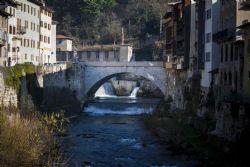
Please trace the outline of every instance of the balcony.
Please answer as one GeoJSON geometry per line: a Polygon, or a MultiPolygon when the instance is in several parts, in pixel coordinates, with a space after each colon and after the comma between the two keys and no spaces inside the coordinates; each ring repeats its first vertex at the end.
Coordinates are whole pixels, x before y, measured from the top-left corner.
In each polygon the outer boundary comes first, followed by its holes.
{"type": "Polygon", "coordinates": [[[238,5],[238,9],[241,10],[249,9],[250,7],[250,0],[239,0],[238,5]]]}
{"type": "Polygon", "coordinates": [[[184,68],[184,60],[179,60],[181,61],[177,63],[176,69],[179,70],[183,70],[184,68]]]}
{"type": "Polygon", "coordinates": [[[215,41],[219,43],[225,41],[230,38],[234,36],[234,35],[233,31],[228,30],[230,29],[227,29],[220,31],[214,34],[213,35],[214,42],[215,41]]]}
{"type": "Polygon", "coordinates": [[[3,31],[0,30],[0,47],[5,46],[6,43],[8,39],[7,33],[3,31]]]}
{"type": "Polygon", "coordinates": [[[22,35],[26,33],[27,30],[26,27],[22,26],[23,27],[18,27],[20,28],[17,33],[22,35]]]}

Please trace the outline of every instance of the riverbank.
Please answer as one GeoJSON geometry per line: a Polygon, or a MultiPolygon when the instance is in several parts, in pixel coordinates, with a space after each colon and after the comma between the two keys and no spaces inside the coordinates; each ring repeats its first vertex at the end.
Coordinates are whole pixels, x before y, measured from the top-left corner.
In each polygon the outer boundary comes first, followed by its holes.
{"type": "Polygon", "coordinates": [[[66,166],[65,162],[66,162],[65,158],[62,153],[60,145],[60,139],[57,134],[64,132],[64,124],[66,120],[62,114],[41,114],[34,110],[23,113],[14,107],[10,107],[8,108],[1,108],[0,111],[0,167],[6,167],[23,166],[28,167],[41,166],[45,167],[58,166],[66,166]]]}
{"type": "Polygon", "coordinates": [[[249,132],[245,132],[240,139],[234,142],[231,142],[219,137],[212,134],[213,128],[214,130],[215,122],[208,116],[201,118],[197,117],[195,114],[184,112],[169,112],[170,103],[162,103],[158,108],[153,114],[145,115],[142,120],[147,129],[149,129],[158,139],[160,143],[167,147],[171,151],[173,155],[184,155],[198,162],[197,166],[202,167],[245,167],[249,166],[248,155],[245,153],[249,151],[250,147],[249,140],[250,142],[249,132]]]}

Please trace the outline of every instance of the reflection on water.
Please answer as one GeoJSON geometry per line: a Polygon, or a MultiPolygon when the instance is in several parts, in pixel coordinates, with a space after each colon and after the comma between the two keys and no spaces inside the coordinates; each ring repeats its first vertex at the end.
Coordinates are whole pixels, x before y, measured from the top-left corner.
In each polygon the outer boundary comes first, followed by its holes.
{"type": "Polygon", "coordinates": [[[72,167],[78,166],[109,167],[173,167],[192,166],[185,163],[177,157],[176,158],[172,157],[168,151],[162,146],[158,144],[156,140],[144,127],[140,120],[140,114],[146,112],[152,112],[154,108],[159,103],[159,99],[133,99],[122,97],[124,98],[99,98],[91,102],[85,107],[84,112],[88,112],[88,115],[84,114],[73,121],[69,129],[68,128],[69,137],[65,138],[64,144],[68,155],[72,157],[70,163],[72,167]]]}

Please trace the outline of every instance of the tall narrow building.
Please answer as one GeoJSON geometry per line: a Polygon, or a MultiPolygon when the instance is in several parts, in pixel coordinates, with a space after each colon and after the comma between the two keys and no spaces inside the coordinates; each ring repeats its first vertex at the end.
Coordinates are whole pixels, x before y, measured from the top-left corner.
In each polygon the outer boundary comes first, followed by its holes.
{"type": "Polygon", "coordinates": [[[219,64],[219,56],[220,52],[219,45],[214,41],[213,40],[213,34],[218,32],[220,27],[220,4],[218,0],[206,0],[205,3],[205,7],[203,12],[205,15],[204,23],[205,27],[204,36],[204,50],[202,56],[203,54],[204,65],[202,69],[201,70],[201,87],[203,91],[207,94],[209,90],[213,85],[213,82],[215,78],[215,74],[218,70],[219,64]]]}
{"type": "Polygon", "coordinates": [[[40,11],[40,56],[39,63],[40,65],[54,63],[54,57],[56,56],[52,48],[52,27],[52,17],[53,11],[49,8],[45,6],[45,3],[42,4],[40,11]]]}

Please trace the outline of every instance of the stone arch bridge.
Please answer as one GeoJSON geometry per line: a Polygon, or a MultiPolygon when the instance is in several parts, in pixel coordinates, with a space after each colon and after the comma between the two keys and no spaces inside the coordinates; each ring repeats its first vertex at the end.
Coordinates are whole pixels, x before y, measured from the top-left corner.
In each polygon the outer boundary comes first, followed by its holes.
{"type": "Polygon", "coordinates": [[[142,77],[152,82],[156,86],[160,89],[163,94],[166,95],[166,84],[167,80],[166,72],[163,66],[163,62],[152,62],[146,61],[148,62],[79,62],[73,65],[71,69],[64,65],[43,66],[43,77],[42,87],[47,88],[48,92],[50,92],[56,89],[61,90],[65,89],[69,90],[75,94],[78,100],[82,102],[88,98],[91,98],[101,85],[110,79],[121,74],[129,73],[138,76],[142,77]]]}

